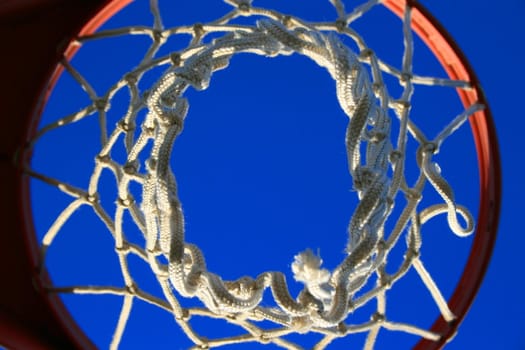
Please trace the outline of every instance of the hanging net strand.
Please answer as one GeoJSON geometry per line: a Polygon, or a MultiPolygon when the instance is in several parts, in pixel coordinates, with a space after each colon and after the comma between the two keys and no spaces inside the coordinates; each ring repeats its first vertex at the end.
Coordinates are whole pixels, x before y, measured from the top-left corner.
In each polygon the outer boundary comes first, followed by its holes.
{"type": "Polygon", "coordinates": [[[116,349],[122,341],[135,301],[142,300],[173,314],[175,320],[196,348],[218,347],[236,343],[269,342],[287,349],[301,349],[300,345],[285,338],[290,333],[316,332],[323,336],[314,349],[325,349],[334,339],[354,333],[367,333],[365,349],[373,349],[381,330],[404,332],[431,340],[439,340],[441,335],[412,324],[388,319],[386,293],[413,268],[425,286],[442,316],[448,323],[455,318],[432,275],[425,267],[419,253],[422,244],[421,227],[434,217],[445,214],[451,232],[463,238],[474,231],[474,220],[468,209],[456,203],[453,191],[434,157],[443,143],[475,113],[485,107],[476,103],[451,120],[434,139],[429,138],[411,118],[411,99],[417,84],[464,89],[470,88],[468,82],[416,75],[413,71],[413,39],[410,27],[412,7],[406,6],[403,22],[404,50],[401,67],[397,68],[381,60],[350,25],[381,2],[369,1],[348,12],[341,0],[330,0],[338,17],[332,22],[309,22],[271,10],[254,7],[249,0],[225,0],[234,9],[216,21],[190,26],[164,28],[157,0],[150,0],[153,27],[139,26],[108,30],[78,38],[79,43],[129,35],[144,35],[152,38],[152,44],[138,65],[126,74],[102,95],[98,95],[85,77],[66,60],[61,63],[67,71],[86,92],[92,102],[79,111],[42,127],[31,144],[38,145],[38,138],[73,124],[98,116],[101,147],[96,157],[93,172],[85,189],[80,189],[29,168],[28,174],[68,194],[73,200],[56,219],[42,239],[42,267],[50,248],[64,226],[80,207],[89,206],[107,228],[114,242],[125,286],[54,286],[49,289],[59,293],[118,295],[122,297],[122,306],[111,344],[116,349]],[[186,240],[183,210],[171,164],[171,152],[189,114],[190,100],[184,95],[188,89],[205,90],[216,72],[227,68],[233,55],[247,53],[270,57],[297,54],[306,56],[325,69],[334,81],[338,104],[349,119],[345,139],[349,171],[359,202],[348,224],[346,254],[334,270],[323,269],[321,258],[308,249],[296,255],[291,267],[294,279],[305,286],[296,296],[288,288],[286,275],[281,272],[264,272],[257,276],[226,280],[207,267],[204,251],[186,240]],[[222,319],[243,329],[245,334],[209,340],[194,329],[191,320],[193,316],[222,319]],[[149,294],[139,286],[129,268],[129,256],[136,256],[148,264],[162,289],[163,298],[149,294]],[[110,215],[100,202],[100,181],[103,171],[112,172],[119,187],[114,214],[110,215]],[[130,98],[129,106],[113,130],[108,129],[106,115],[113,97],[120,91],[128,89],[130,98]],[[191,41],[185,49],[159,57],[155,57],[170,36],[191,35],[191,41]],[[145,239],[144,247],[128,241],[123,227],[126,211],[145,239]],[[386,272],[386,261],[403,236],[406,247],[403,260],[394,272],[386,272]],[[352,312],[372,301],[377,305],[368,322],[353,323],[352,312]],[[142,77],[153,68],[166,67],[162,76],[146,91],[138,87],[142,77]],[[420,209],[425,184],[430,185],[443,201],[420,209]],[[413,155],[420,169],[417,179],[412,186],[405,177],[406,160],[413,155]],[[403,88],[399,99],[393,99],[384,81],[385,74],[397,78],[403,88]],[[126,148],[126,160],[122,164],[110,156],[120,141],[126,148]],[[389,233],[385,231],[385,223],[396,206],[401,210],[389,233]],[[409,137],[420,144],[415,156],[406,151],[409,137]],[[135,183],[141,187],[142,200],[137,204],[130,189],[135,183]],[[198,297],[202,306],[186,306],[184,299],[198,297]],[[272,294],[274,305],[261,302],[266,289],[272,294]],[[253,24],[237,24],[234,20],[240,17],[253,18],[253,24]],[[344,43],[350,39],[361,52],[355,52],[344,43]],[[261,320],[269,321],[275,326],[270,329],[260,325],[261,320]],[[146,110],[143,122],[138,122],[140,112],[146,110]],[[392,123],[398,123],[397,135],[393,132],[392,123]],[[399,193],[405,196],[404,207],[399,198],[399,193]]]}

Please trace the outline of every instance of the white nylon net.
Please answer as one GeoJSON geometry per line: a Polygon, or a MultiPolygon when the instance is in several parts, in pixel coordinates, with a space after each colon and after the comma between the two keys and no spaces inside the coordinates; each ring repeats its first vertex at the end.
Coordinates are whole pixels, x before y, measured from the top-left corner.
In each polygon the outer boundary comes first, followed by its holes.
{"type": "Polygon", "coordinates": [[[152,42],[140,63],[103,94],[97,94],[88,81],[65,59],[62,64],[89,96],[91,102],[79,111],[42,127],[32,142],[57,129],[98,116],[102,145],[87,187],[82,189],[29,169],[31,175],[70,195],[73,199],[50,227],[42,240],[42,264],[45,265],[46,252],[73,214],[81,207],[90,207],[105,225],[113,239],[125,287],[90,286],[52,287],[55,292],[83,294],[113,294],[122,296],[123,303],[110,347],[118,348],[136,299],[144,300],[169,312],[196,348],[212,348],[230,344],[251,342],[272,343],[287,349],[300,349],[300,345],[285,338],[290,333],[316,332],[323,336],[314,348],[324,350],[334,339],[354,333],[368,333],[364,348],[373,349],[380,330],[400,331],[433,340],[441,336],[411,324],[391,320],[386,316],[387,292],[413,268],[430,293],[443,318],[449,322],[455,318],[436,284],[420,260],[421,226],[436,215],[446,214],[451,231],[462,238],[473,232],[474,222],[468,210],[455,202],[453,191],[433,158],[444,141],[474,113],[484,107],[475,103],[450,121],[436,137],[428,138],[410,118],[411,98],[416,84],[469,89],[468,82],[418,76],[413,71],[413,40],[410,26],[411,8],[407,7],[403,21],[404,50],[401,68],[396,68],[382,61],[352,27],[352,23],[382,1],[369,1],[349,11],[341,1],[330,0],[337,15],[332,22],[312,22],[259,7],[247,0],[224,0],[232,6],[231,12],[212,22],[165,28],[157,2],[152,0],[150,5],[154,20],[153,26],[139,26],[103,31],[78,39],[79,43],[134,34],[149,36],[152,42]],[[345,258],[331,271],[321,267],[321,258],[308,250],[297,254],[291,267],[296,281],[303,282],[304,288],[297,296],[289,292],[285,275],[280,272],[265,272],[257,276],[228,281],[208,269],[205,262],[205,253],[186,239],[182,206],[177,194],[177,184],[170,165],[172,148],[183,127],[190,102],[184,95],[188,89],[205,90],[214,72],[227,68],[231,57],[241,52],[271,57],[296,54],[305,55],[327,71],[335,82],[338,102],[349,119],[345,140],[349,171],[359,200],[349,224],[345,258]],[[245,334],[211,339],[197,332],[192,325],[192,316],[220,318],[243,329],[245,334]],[[148,263],[164,294],[162,299],[141,290],[128,266],[130,256],[136,256],[148,263]],[[113,97],[120,89],[127,89],[131,97],[129,107],[113,130],[108,130],[106,115],[113,97]],[[119,185],[113,216],[100,204],[100,180],[102,173],[110,171],[119,185]],[[185,49],[163,56],[156,55],[170,37],[189,34],[193,39],[185,49]],[[145,246],[140,246],[127,239],[123,222],[126,211],[144,236],[145,246]],[[385,264],[394,247],[406,244],[403,261],[393,273],[386,271],[385,264]],[[442,202],[423,208],[418,207],[425,184],[432,186],[442,198],[442,202]],[[156,67],[166,67],[161,77],[151,88],[140,90],[139,85],[144,74],[156,67]],[[359,324],[352,321],[353,312],[372,301],[378,305],[368,321],[359,324]],[[416,157],[420,172],[414,184],[408,185],[405,176],[405,163],[408,156],[416,157]],[[403,90],[400,98],[392,98],[384,81],[385,74],[397,78],[403,90]],[[124,143],[128,159],[122,163],[112,158],[112,151],[120,142],[124,143]],[[385,232],[385,223],[395,206],[401,206],[400,214],[389,232],[385,232]],[[407,141],[410,137],[420,143],[415,155],[407,154],[407,141]],[[130,187],[137,184],[142,187],[141,201],[134,200],[130,187]],[[202,306],[187,306],[184,299],[198,297],[202,306]],[[271,291],[273,305],[262,303],[264,291],[271,291]],[[360,50],[354,53],[342,40],[351,40],[360,50]],[[137,115],[147,109],[147,117],[137,126],[137,115]],[[399,127],[395,135],[391,129],[392,118],[397,118],[399,127]],[[262,320],[271,321],[272,327],[266,327],[262,320]],[[407,199],[401,202],[400,193],[407,199]],[[247,19],[239,24],[238,18],[247,19]]]}

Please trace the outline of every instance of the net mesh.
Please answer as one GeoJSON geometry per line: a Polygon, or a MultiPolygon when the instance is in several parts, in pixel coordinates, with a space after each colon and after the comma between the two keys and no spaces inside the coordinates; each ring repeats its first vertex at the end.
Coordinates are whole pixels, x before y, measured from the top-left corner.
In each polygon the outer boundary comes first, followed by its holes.
{"type": "Polygon", "coordinates": [[[95,165],[86,188],[79,188],[28,168],[27,173],[72,196],[72,201],[55,220],[42,239],[42,266],[46,265],[46,253],[72,215],[82,207],[89,207],[105,225],[113,241],[125,286],[51,286],[50,290],[59,293],[120,295],[124,300],[110,347],[118,348],[136,299],[143,300],[172,314],[176,322],[198,349],[248,342],[272,343],[288,350],[302,347],[285,337],[292,333],[314,332],[323,335],[314,349],[324,349],[335,339],[354,333],[367,333],[364,349],[374,348],[380,330],[400,331],[436,341],[442,336],[412,324],[389,319],[386,315],[387,292],[412,269],[419,276],[445,320],[450,322],[455,318],[440,290],[420,258],[421,226],[437,215],[446,215],[451,232],[462,237],[472,234],[474,221],[467,208],[456,204],[453,191],[433,157],[447,138],[483,106],[476,103],[449,121],[435,137],[430,138],[410,119],[411,99],[416,85],[442,86],[469,90],[468,82],[416,75],[413,71],[413,41],[411,29],[411,7],[406,7],[403,20],[404,49],[401,67],[397,68],[381,60],[352,27],[353,22],[382,2],[373,0],[347,11],[342,1],[330,0],[337,14],[331,22],[313,22],[259,7],[248,0],[224,0],[232,7],[230,12],[213,22],[164,28],[157,0],[151,0],[150,5],[154,20],[152,26],[136,26],[102,31],[78,38],[77,43],[131,35],[144,35],[151,38],[151,44],[140,63],[103,94],[97,94],[88,81],[66,58],[60,64],[88,94],[90,102],[79,111],[42,127],[33,139],[34,146],[43,135],[98,115],[102,147],[95,158],[95,165]],[[297,254],[291,267],[294,279],[304,284],[302,291],[295,296],[288,290],[285,273],[265,272],[255,277],[242,277],[236,280],[225,280],[207,268],[204,254],[199,247],[186,241],[183,211],[177,192],[177,185],[170,163],[172,148],[183,127],[189,104],[185,94],[188,88],[205,90],[214,72],[227,68],[231,57],[239,53],[250,53],[267,57],[296,54],[305,55],[327,71],[335,82],[338,102],[349,120],[345,138],[348,166],[359,201],[348,226],[346,256],[333,271],[321,267],[322,259],[309,249],[297,254]],[[197,332],[192,324],[192,316],[220,318],[243,329],[244,334],[211,339],[197,332]],[[162,298],[149,294],[138,285],[129,268],[130,255],[148,263],[163,292],[162,298]],[[100,203],[100,180],[103,172],[111,172],[119,185],[114,214],[110,215],[100,203]],[[113,97],[124,88],[130,92],[129,106],[113,130],[108,130],[106,115],[113,97]],[[163,56],[156,55],[170,37],[190,34],[191,40],[186,48],[163,56]],[[127,239],[123,221],[127,212],[144,237],[144,247],[127,239]],[[424,184],[431,184],[443,202],[420,208],[424,184]],[[385,266],[391,251],[404,244],[404,258],[394,272],[387,272],[385,266]],[[145,73],[159,67],[166,67],[161,76],[150,88],[143,90],[138,86],[145,73]],[[354,311],[372,302],[377,306],[367,322],[355,323],[351,317],[354,311]],[[406,160],[415,156],[419,169],[417,180],[410,185],[405,177],[406,160]],[[384,81],[385,74],[395,78],[403,88],[399,98],[392,98],[384,81]],[[127,150],[125,163],[114,159],[111,152],[122,142],[127,150]],[[385,231],[385,222],[397,205],[400,213],[390,231],[385,231]],[[415,155],[406,152],[409,137],[419,143],[415,155]],[[131,187],[134,183],[141,186],[141,202],[134,200],[131,187]],[[266,289],[272,293],[273,305],[261,302],[266,289]],[[188,306],[184,299],[195,297],[200,300],[201,306],[188,306]],[[400,126],[395,134],[391,126],[394,117],[400,126]],[[147,111],[142,123],[136,122],[141,111],[147,111]],[[344,40],[350,40],[359,51],[351,50],[344,40]]]}

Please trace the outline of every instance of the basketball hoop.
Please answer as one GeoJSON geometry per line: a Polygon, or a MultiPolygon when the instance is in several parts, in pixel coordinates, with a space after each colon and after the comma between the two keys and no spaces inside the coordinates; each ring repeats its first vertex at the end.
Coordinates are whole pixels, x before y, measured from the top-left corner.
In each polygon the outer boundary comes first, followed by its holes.
{"type": "MultiPolygon", "coordinates": [[[[439,349],[454,336],[484,277],[496,235],[500,201],[499,158],[492,117],[478,81],[456,44],[436,20],[417,1],[369,1],[348,11],[342,1],[330,0],[336,14],[330,22],[314,22],[260,7],[248,0],[224,0],[232,9],[212,22],[164,28],[157,0],[150,1],[154,24],[96,32],[102,24],[126,5],[129,1],[102,1],[78,7],[63,1],[24,2],[0,9],[0,17],[22,24],[20,34],[30,36],[44,21],[34,14],[44,11],[58,20],[42,45],[42,69],[35,68],[28,49],[17,38],[9,43],[23,58],[9,77],[15,82],[37,76],[41,82],[31,90],[32,109],[12,103],[2,108],[2,114],[11,114],[2,151],[8,204],[2,208],[11,232],[24,232],[24,238],[15,234],[2,236],[2,275],[11,280],[15,260],[17,269],[12,291],[2,291],[3,308],[8,311],[0,313],[0,343],[12,348],[94,347],[66,310],[59,293],[122,295],[123,304],[111,346],[117,349],[129,319],[134,298],[141,299],[169,312],[196,349],[257,341],[295,350],[302,346],[286,338],[289,334],[318,333],[321,337],[314,348],[323,349],[336,339],[366,332],[365,349],[374,348],[380,330],[404,332],[421,338],[415,349],[439,349]],[[292,267],[294,278],[305,286],[297,296],[287,289],[286,276],[280,272],[265,272],[256,277],[242,277],[228,282],[205,265],[205,252],[185,239],[184,219],[170,162],[172,145],[182,129],[191,101],[185,94],[188,89],[205,90],[216,71],[228,68],[230,59],[241,52],[270,57],[295,54],[304,55],[326,70],[335,82],[338,101],[349,121],[345,142],[350,171],[359,202],[349,223],[347,255],[333,271],[321,268],[321,259],[308,249],[296,255],[292,267]],[[125,287],[55,286],[46,271],[46,252],[73,213],[82,206],[91,208],[111,232],[125,287]],[[31,167],[31,155],[41,136],[95,114],[100,115],[101,145],[89,183],[82,189],[41,173],[31,167]],[[93,92],[87,80],[69,62],[85,42],[125,36],[131,33],[151,36],[152,45],[138,66],[129,71],[102,97],[93,92]],[[460,281],[447,302],[419,255],[422,240],[420,228],[437,215],[445,215],[451,232],[462,238],[475,232],[471,250],[460,281]],[[468,209],[455,201],[454,193],[433,157],[440,145],[469,119],[478,156],[480,200],[477,218],[473,219],[468,209]],[[408,322],[386,318],[387,293],[413,268],[431,295],[440,314],[429,331],[408,322]],[[436,137],[427,137],[410,118],[411,94],[416,84],[456,89],[465,110],[453,117],[436,137]],[[381,59],[351,25],[374,7],[383,5],[402,19],[404,47],[401,67],[393,67],[381,59]],[[37,242],[31,218],[29,178],[40,180],[74,198],[44,236],[42,242],[37,242]],[[79,111],[37,128],[40,113],[65,70],[90,96],[90,102],[79,111]],[[442,64],[449,78],[417,76],[413,70],[413,29],[442,64]],[[162,299],[150,295],[136,285],[128,267],[127,255],[134,255],[148,263],[164,294],[162,299]],[[190,318],[196,315],[225,321],[240,328],[245,333],[212,340],[194,330],[190,318]],[[113,217],[99,204],[99,180],[102,170],[110,170],[119,184],[113,217]],[[105,114],[118,89],[130,90],[129,108],[114,130],[106,130],[105,114]],[[416,183],[408,183],[404,175],[408,136],[419,144],[412,155],[420,170],[416,183]],[[144,247],[128,241],[122,229],[124,213],[128,213],[145,238],[144,247]],[[155,55],[171,36],[190,35],[191,41],[185,49],[162,56],[155,55]],[[402,235],[406,243],[403,261],[394,273],[387,273],[384,266],[394,248],[399,247],[402,235]],[[372,300],[378,305],[368,322],[353,323],[352,313],[372,300]],[[418,208],[425,184],[441,196],[440,203],[418,208]],[[144,90],[138,87],[144,73],[159,67],[166,67],[153,85],[144,90]],[[399,99],[391,97],[383,75],[395,77],[404,90],[399,99]],[[120,138],[125,139],[126,161],[119,163],[110,154],[120,138]],[[141,185],[141,204],[135,201],[129,183],[141,185]],[[261,304],[266,289],[273,295],[273,306],[261,304]],[[137,116],[144,109],[147,113],[134,137],[137,116]],[[199,299],[200,306],[185,304],[184,297],[199,299]],[[395,206],[401,207],[397,220],[390,217],[395,206]],[[388,233],[384,223],[390,218],[395,221],[388,233]],[[16,312],[10,305],[31,305],[16,312]],[[261,321],[273,323],[271,328],[259,325],[261,321]],[[392,132],[391,123],[398,123],[397,130],[392,132]],[[49,332],[39,331],[45,324],[49,332]]],[[[7,86],[2,92],[13,101],[27,101],[27,97],[7,86]]],[[[17,61],[7,56],[8,64],[17,61]]]]}

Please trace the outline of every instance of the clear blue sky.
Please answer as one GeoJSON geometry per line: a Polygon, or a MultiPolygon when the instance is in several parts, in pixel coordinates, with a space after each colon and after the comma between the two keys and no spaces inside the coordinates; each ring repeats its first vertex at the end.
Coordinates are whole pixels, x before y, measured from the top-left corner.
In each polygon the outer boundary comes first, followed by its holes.
{"type": "MultiPolygon", "coordinates": [[[[304,57],[295,56],[270,59],[252,55],[238,55],[232,61],[229,68],[214,75],[209,89],[203,92],[188,91],[190,110],[184,129],[174,148],[173,165],[187,221],[187,240],[202,246],[210,269],[230,279],[271,270],[288,271],[294,255],[308,247],[320,253],[327,267],[332,268],[342,259],[346,238],[346,227],[356,201],[346,166],[344,135],[347,120],[337,104],[334,85],[327,72],[304,57]]],[[[521,290],[520,258],[525,241],[518,219],[522,215],[525,187],[520,170],[521,152],[518,147],[525,125],[521,116],[521,87],[525,77],[521,64],[525,58],[520,46],[525,32],[522,19],[525,8],[523,0],[511,0],[500,6],[490,1],[427,0],[422,2],[449,31],[467,56],[484,88],[496,123],[503,166],[503,199],[498,239],[489,269],[478,296],[454,340],[446,349],[525,349],[525,303],[521,290]]],[[[57,285],[80,284],[120,285],[119,274],[110,236],[86,207],[72,217],[50,251],[49,264],[57,285]]],[[[35,153],[35,169],[85,188],[93,165],[92,156],[98,151],[96,119],[92,118],[83,127],[72,125],[69,132],[43,138],[35,153]],[[58,155],[46,158],[44,154],[58,155]]],[[[142,36],[119,41],[108,40],[97,47],[86,46],[73,61],[73,65],[89,80],[100,94],[137,61],[149,42],[142,36]]],[[[468,127],[464,127],[442,152],[442,170],[449,175],[459,201],[477,212],[478,185],[475,157],[468,127]]],[[[439,229],[428,234],[423,259],[446,293],[451,293],[472,239],[462,240],[439,229]]],[[[169,315],[138,302],[123,340],[123,348],[140,348],[151,342],[175,344],[175,349],[189,347],[169,315]]],[[[121,304],[118,297],[68,296],[66,301],[94,341],[103,348],[109,343],[121,304]]],[[[67,197],[35,182],[34,190],[36,228],[41,235],[69,201],[67,197]]],[[[71,112],[88,103],[85,94],[65,75],[46,109],[44,122],[71,112]]],[[[216,0],[208,0],[179,10],[166,8],[165,25],[210,20],[229,7],[216,0]],[[200,20],[194,5],[209,6],[200,20]]],[[[426,324],[431,324],[437,312],[427,308],[424,316],[419,303],[430,300],[407,294],[403,297],[393,293],[392,318],[405,321],[413,317],[426,324]]],[[[333,19],[328,0],[308,0],[307,4],[290,0],[283,8],[284,12],[299,9],[301,17],[318,19],[333,19]]],[[[394,57],[401,49],[399,35],[380,27],[367,32],[365,39],[383,45],[375,51],[394,57]]],[[[424,117],[437,118],[458,106],[441,102],[441,96],[423,102],[424,106],[413,108],[424,117]]],[[[423,76],[440,71],[422,50],[416,53],[416,66],[423,76]]],[[[151,24],[145,5],[134,4],[127,12],[132,23],[151,24]]],[[[135,264],[139,283],[152,284],[144,265],[135,264]]],[[[109,206],[114,203],[112,177],[104,178],[109,196],[101,202],[109,206]]],[[[122,93],[116,97],[110,118],[125,110],[120,103],[127,98],[122,93]]],[[[381,348],[405,348],[414,338],[391,338],[396,345],[381,348]]],[[[112,29],[125,22],[124,14],[108,24],[112,29]]],[[[402,291],[425,294],[425,290],[404,285],[402,291]]],[[[215,326],[208,331],[213,335],[224,335],[225,328],[215,326]]],[[[255,0],[255,4],[273,7],[274,0],[255,0]]],[[[338,341],[333,349],[346,349],[350,343],[338,341]]],[[[422,122],[431,131],[441,129],[434,123],[422,122]]]]}

